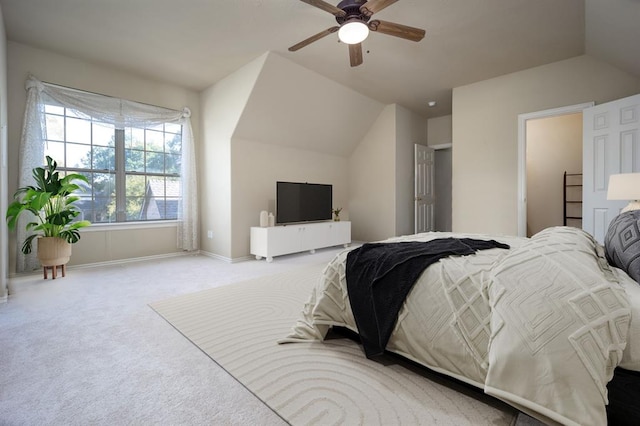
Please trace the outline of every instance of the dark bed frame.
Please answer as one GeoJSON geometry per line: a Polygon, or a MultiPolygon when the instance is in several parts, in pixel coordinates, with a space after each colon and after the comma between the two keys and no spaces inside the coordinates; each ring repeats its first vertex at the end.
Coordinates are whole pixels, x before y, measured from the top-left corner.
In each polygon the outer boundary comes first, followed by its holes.
{"type": "MultiPolygon", "coordinates": [[[[607,407],[608,426],[640,426],[640,373],[617,367],[613,379],[607,386],[608,390],[609,405],[607,407]]],[[[433,381],[446,386],[506,411],[510,410],[517,411],[506,403],[484,393],[481,389],[441,373],[436,372],[422,365],[391,352],[386,351],[384,356],[375,360],[385,365],[394,364],[399,364],[433,381]]],[[[356,342],[361,343],[358,334],[346,328],[333,326],[330,330],[325,339],[348,338],[356,342]]]]}

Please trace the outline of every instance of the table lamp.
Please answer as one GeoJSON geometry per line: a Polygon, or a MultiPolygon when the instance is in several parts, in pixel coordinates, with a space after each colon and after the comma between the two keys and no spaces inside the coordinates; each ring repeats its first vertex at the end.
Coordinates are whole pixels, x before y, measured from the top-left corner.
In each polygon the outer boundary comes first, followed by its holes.
{"type": "Polygon", "coordinates": [[[607,196],[607,200],[629,200],[629,204],[625,208],[620,211],[623,212],[634,210],[640,210],[640,173],[625,173],[623,174],[616,174],[610,175],[607,196]]]}

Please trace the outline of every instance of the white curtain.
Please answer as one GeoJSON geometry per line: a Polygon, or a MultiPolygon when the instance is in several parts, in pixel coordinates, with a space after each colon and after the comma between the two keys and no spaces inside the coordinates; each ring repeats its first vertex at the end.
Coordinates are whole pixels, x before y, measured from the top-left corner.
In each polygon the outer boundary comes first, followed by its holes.
{"type": "MultiPolygon", "coordinates": [[[[57,105],[73,109],[81,115],[113,125],[117,129],[128,127],[144,127],[158,125],[164,123],[182,124],[181,201],[178,211],[178,229],[177,248],[188,251],[197,250],[199,245],[197,191],[195,149],[190,117],[191,113],[188,108],[178,111],[63,87],[41,82],[31,76],[26,81],[27,98],[20,150],[19,179],[19,187],[32,185],[32,169],[43,165],[46,135],[46,126],[44,112],[45,99],[54,101],[57,105]]],[[[25,221],[17,227],[18,250],[17,265],[18,272],[36,269],[40,266],[34,254],[24,255],[20,249],[26,235],[24,228],[25,221]]]]}

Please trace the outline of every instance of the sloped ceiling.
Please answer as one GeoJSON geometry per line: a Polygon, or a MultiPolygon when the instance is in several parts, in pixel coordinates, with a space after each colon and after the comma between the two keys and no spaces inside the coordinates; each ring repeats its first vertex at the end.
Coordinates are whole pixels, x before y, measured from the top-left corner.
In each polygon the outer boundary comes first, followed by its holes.
{"type": "Polygon", "coordinates": [[[347,156],[363,138],[384,107],[382,103],[376,101],[324,77],[274,53],[269,53],[235,130],[233,137],[341,156],[347,156]]]}
{"type": "MultiPolygon", "coordinates": [[[[296,0],[0,0],[9,40],[135,73],[150,78],[197,90],[205,89],[266,52],[271,51],[384,104],[396,103],[428,117],[450,114],[452,88],[497,76],[583,54],[585,35],[585,2],[581,0],[402,0],[377,13],[376,18],[426,29],[426,38],[418,43],[374,33],[364,42],[364,64],[356,69],[349,66],[346,46],[337,42],[335,33],[294,53],[286,51],[288,47],[337,23],[331,14],[296,0]],[[438,106],[432,109],[426,107],[429,100],[438,100],[438,106]]],[[[615,4],[638,0],[592,0],[615,10],[615,4]]],[[[326,0],[334,5],[339,0],[326,0]]]]}
{"type": "Polygon", "coordinates": [[[586,53],[611,64],[635,76],[640,79],[640,0],[586,0],[586,33],[585,37],[586,53]]]}

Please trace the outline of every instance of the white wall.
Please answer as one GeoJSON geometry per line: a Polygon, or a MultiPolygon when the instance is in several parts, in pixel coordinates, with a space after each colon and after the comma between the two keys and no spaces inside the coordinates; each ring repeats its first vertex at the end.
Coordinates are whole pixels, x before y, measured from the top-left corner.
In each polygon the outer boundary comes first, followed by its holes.
{"type": "Polygon", "coordinates": [[[202,205],[203,232],[213,230],[212,240],[204,239],[203,250],[232,262],[249,256],[250,226],[257,226],[260,210],[274,211],[276,180],[333,184],[333,207],[343,207],[341,218],[352,221],[352,239],[369,241],[413,232],[413,143],[426,143],[427,120],[398,105],[384,106],[378,102],[270,52],[202,93],[203,154],[202,205]]]}
{"type": "Polygon", "coordinates": [[[414,160],[415,144],[427,145],[427,120],[420,116],[401,106],[396,105],[396,122],[395,191],[395,236],[414,234],[415,227],[414,225],[415,217],[414,188],[415,181],[414,160]]]}
{"type": "MultiPolygon", "coordinates": [[[[552,117],[528,120],[526,124],[527,235],[530,236],[548,227],[563,225],[563,175],[565,171],[571,174],[582,173],[582,113],[576,113],[552,117]]],[[[568,199],[581,200],[581,187],[570,187],[567,192],[568,199]]],[[[568,204],[568,216],[581,216],[582,204],[568,204]]],[[[572,220],[568,225],[581,227],[581,222],[572,220]]],[[[582,182],[581,178],[571,180],[578,183],[582,182]]]]}
{"type": "Polygon", "coordinates": [[[203,92],[201,96],[203,146],[202,151],[202,209],[203,251],[229,261],[242,260],[249,255],[250,226],[257,226],[260,210],[273,209],[276,180],[283,180],[333,184],[334,206],[344,207],[343,218],[348,219],[348,184],[347,157],[374,121],[384,105],[277,55],[269,52],[203,92]],[[213,239],[206,238],[208,229],[212,231],[213,239]]]}
{"type": "Polygon", "coordinates": [[[417,143],[426,144],[427,124],[425,119],[398,105],[387,105],[349,158],[349,216],[352,223],[352,239],[359,241],[376,241],[399,235],[412,234],[414,227],[414,211],[413,196],[414,174],[413,145],[417,143]]]}
{"type": "Polygon", "coordinates": [[[201,241],[201,250],[227,260],[232,259],[232,166],[231,138],[267,56],[263,55],[201,93],[202,135],[201,154],[199,164],[200,171],[201,241]],[[210,230],[213,238],[207,238],[210,230]]]}
{"type": "MultiPolygon", "coordinates": [[[[199,95],[195,92],[172,85],[152,81],[127,73],[100,65],[79,60],[12,42],[8,42],[8,96],[10,100],[8,112],[9,154],[9,169],[8,190],[11,195],[17,188],[18,173],[17,169],[20,137],[26,97],[24,84],[29,72],[42,81],[174,109],[182,109],[185,105],[191,109],[195,140],[198,146],[199,110],[199,95]]],[[[82,231],[82,239],[73,248],[73,255],[69,265],[86,264],[150,256],[158,256],[176,253],[176,226],[172,225],[154,228],[142,228],[138,227],[122,229],[120,225],[112,226],[96,225],[82,231]]],[[[15,272],[15,256],[17,247],[14,233],[9,240],[10,272],[15,272]]]]}
{"type": "MultiPolygon", "coordinates": [[[[9,195],[8,186],[8,161],[7,118],[7,109],[8,105],[7,98],[7,43],[5,31],[4,19],[0,8],[0,211],[3,220],[7,208],[9,195]]],[[[9,274],[8,245],[8,240],[6,226],[3,222],[0,234],[0,301],[6,299],[7,295],[7,279],[9,274]]]]}
{"type": "Polygon", "coordinates": [[[382,110],[384,105],[351,89],[272,52],[269,51],[232,137],[334,155],[349,156],[364,136],[382,110]]]}
{"type": "MultiPolygon", "coordinates": [[[[346,207],[348,203],[348,170],[346,157],[333,155],[235,138],[232,144],[232,209],[233,213],[232,224],[233,241],[232,246],[232,258],[237,259],[249,255],[250,233],[250,226],[259,226],[259,211],[266,210],[275,213],[276,181],[284,181],[329,184],[333,185],[333,207],[346,207]]],[[[341,212],[341,219],[349,221],[349,214],[346,208],[341,212]]]]}
{"type": "Polygon", "coordinates": [[[382,104],[271,52],[267,56],[234,132],[231,142],[231,221],[232,243],[231,256],[234,260],[249,255],[250,226],[258,226],[259,211],[266,209],[275,212],[275,185],[278,180],[333,184],[334,207],[343,207],[342,218],[348,219],[348,181],[347,158],[362,138],[383,108],[382,104]]]}
{"type": "Polygon", "coordinates": [[[452,118],[451,114],[446,116],[432,118],[428,120],[428,133],[427,137],[429,146],[448,144],[452,144],[452,118]]]}
{"type": "Polygon", "coordinates": [[[594,58],[581,56],[453,89],[453,230],[457,232],[474,232],[517,235],[518,230],[517,205],[518,158],[517,153],[517,121],[519,114],[527,113],[593,101],[600,103],[624,97],[640,92],[640,80],[594,58]]]}
{"type": "Polygon", "coordinates": [[[352,239],[359,241],[375,241],[395,236],[395,157],[396,111],[395,105],[388,105],[384,109],[365,137],[360,143],[349,158],[349,214],[352,225],[352,239]]]}

